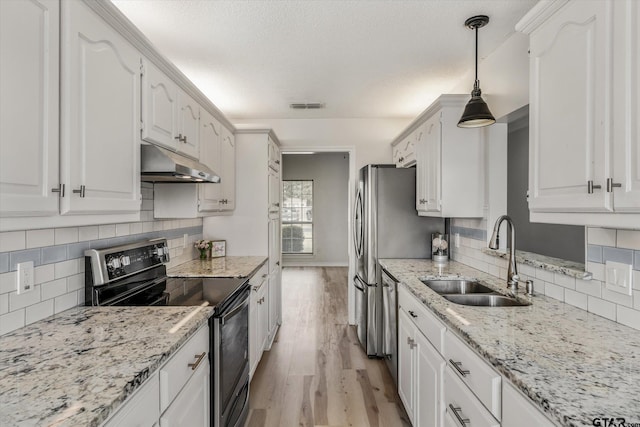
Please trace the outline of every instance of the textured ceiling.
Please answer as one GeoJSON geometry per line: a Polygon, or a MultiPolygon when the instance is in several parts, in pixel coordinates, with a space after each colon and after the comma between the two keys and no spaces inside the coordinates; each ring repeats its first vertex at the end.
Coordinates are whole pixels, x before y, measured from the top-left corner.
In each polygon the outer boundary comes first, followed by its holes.
{"type": "Polygon", "coordinates": [[[481,58],[488,55],[513,33],[516,22],[535,4],[537,0],[386,0],[290,0],[284,1],[198,0],[111,0],[148,37],[158,50],[176,65],[231,119],[286,118],[413,118],[442,93],[448,93],[473,65],[474,33],[463,25],[466,18],[478,14],[488,14],[492,22],[479,33],[481,58]],[[323,110],[290,110],[287,105],[293,102],[320,102],[327,105],[323,110]]]}

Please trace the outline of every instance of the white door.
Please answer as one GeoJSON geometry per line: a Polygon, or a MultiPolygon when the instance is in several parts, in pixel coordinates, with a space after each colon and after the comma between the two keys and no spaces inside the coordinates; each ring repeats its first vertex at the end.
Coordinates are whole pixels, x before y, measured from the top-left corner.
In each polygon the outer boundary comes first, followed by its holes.
{"type": "Polygon", "coordinates": [[[199,130],[200,108],[197,102],[182,90],[178,89],[178,120],[179,138],[177,148],[181,153],[197,159],[199,154],[199,130]]]}
{"type": "Polygon", "coordinates": [[[420,130],[425,134],[420,138],[424,138],[424,160],[423,164],[424,170],[422,178],[424,187],[424,195],[427,212],[441,212],[441,113],[437,113],[426,122],[420,130]]]}
{"type": "Polygon", "coordinates": [[[640,33],[638,27],[640,23],[640,6],[637,0],[612,1],[614,13],[613,41],[612,45],[613,53],[613,124],[612,128],[613,150],[613,170],[611,175],[614,183],[621,185],[613,188],[614,205],[616,212],[640,212],[640,33]]]}
{"type": "Polygon", "coordinates": [[[202,363],[173,402],[160,418],[160,427],[181,427],[185,426],[194,427],[210,427],[210,410],[211,402],[209,397],[210,371],[209,361],[205,358],[202,363]]]}
{"type": "Polygon", "coordinates": [[[143,120],[142,139],[148,142],[162,145],[175,151],[178,143],[177,137],[177,113],[178,109],[177,102],[178,87],[172,80],[158,69],[147,59],[143,59],[142,94],[142,116],[143,120]]]}
{"type": "Polygon", "coordinates": [[[52,0],[0,1],[0,115],[0,216],[35,215],[57,215],[59,211],[59,194],[51,191],[59,189],[59,133],[59,2],[52,0]]]}
{"type": "Polygon", "coordinates": [[[93,213],[138,212],[140,208],[140,67],[141,55],[126,40],[81,2],[62,2],[62,15],[61,119],[61,168],[62,182],[67,184],[66,195],[62,200],[61,213],[93,213]]]}
{"type": "Polygon", "coordinates": [[[610,148],[605,132],[610,120],[605,95],[607,67],[611,67],[606,47],[607,13],[608,2],[581,2],[577,1],[566,5],[530,35],[530,126],[529,207],[531,211],[550,212],[608,211],[612,209],[611,200],[605,189],[605,175],[610,148]],[[601,187],[588,192],[588,182],[601,187]]]}
{"type": "MultiPolygon", "coordinates": [[[[221,138],[221,124],[210,114],[206,110],[202,110],[200,122],[200,161],[213,170],[216,174],[221,174],[221,158],[220,154],[221,138]]],[[[199,201],[198,210],[201,212],[216,211],[220,209],[220,201],[222,198],[222,193],[223,183],[208,183],[199,185],[199,201]]]]}
{"type": "Polygon", "coordinates": [[[223,204],[221,206],[222,210],[235,210],[235,153],[236,149],[234,136],[224,127],[222,129],[222,137],[220,155],[221,161],[222,161],[220,174],[222,179],[221,183],[222,187],[223,204]]]}
{"type": "Polygon", "coordinates": [[[433,347],[422,333],[416,331],[414,339],[417,345],[417,351],[416,372],[415,376],[416,380],[416,384],[415,427],[439,427],[442,422],[442,381],[445,363],[441,356],[433,347]]]}
{"type": "Polygon", "coordinates": [[[416,423],[415,416],[415,399],[414,392],[415,386],[414,382],[415,380],[414,359],[413,354],[414,352],[412,344],[413,340],[414,325],[401,308],[398,311],[398,393],[405,407],[405,409],[412,423],[416,423]]]}

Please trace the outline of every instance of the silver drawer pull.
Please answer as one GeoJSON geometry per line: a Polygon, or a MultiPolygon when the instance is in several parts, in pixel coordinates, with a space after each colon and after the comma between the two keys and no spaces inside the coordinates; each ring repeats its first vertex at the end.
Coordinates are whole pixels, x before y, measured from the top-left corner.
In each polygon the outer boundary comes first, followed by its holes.
{"type": "Polygon", "coordinates": [[[193,356],[198,359],[193,363],[189,363],[188,366],[189,367],[193,370],[196,370],[197,368],[204,358],[206,354],[206,352],[201,353],[203,354],[193,356]]]}
{"type": "Polygon", "coordinates": [[[470,419],[464,418],[460,415],[461,409],[460,407],[454,407],[453,404],[449,404],[449,407],[460,424],[464,427],[465,425],[470,423],[470,419]]]}
{"type": "Polygon", "coordinates": [[[471,373],[469,372],[471,371],[467,370],[461,368],[462,364],[462,362],[458,362],[454,361],[451,359],[449,359],[450,364],[464,377],[471,373]]]}
{"type": "Polygon", "coordinates": [[[79,194],[80,197],[83,198],[85,197],[85,185],[81,185],[80,187],[81,188],[77,190],[75,189],[71,191],[75,194],[79,194]]]}
{"type": "Polygon", "coordinates": [[[407,312],[414,318],[416,318],[419,316],[417,315],[412,311],[411,310],[407,312]]]}

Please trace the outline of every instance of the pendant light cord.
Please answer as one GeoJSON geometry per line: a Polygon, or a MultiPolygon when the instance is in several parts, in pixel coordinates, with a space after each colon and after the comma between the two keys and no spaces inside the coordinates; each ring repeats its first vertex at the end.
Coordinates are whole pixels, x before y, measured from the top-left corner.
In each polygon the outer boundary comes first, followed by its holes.
{"type": "Polygon", "coordinates": [[[477,85],[478,79],[478,26],[475,26],[475,75],[475,81],[477,85]]]}

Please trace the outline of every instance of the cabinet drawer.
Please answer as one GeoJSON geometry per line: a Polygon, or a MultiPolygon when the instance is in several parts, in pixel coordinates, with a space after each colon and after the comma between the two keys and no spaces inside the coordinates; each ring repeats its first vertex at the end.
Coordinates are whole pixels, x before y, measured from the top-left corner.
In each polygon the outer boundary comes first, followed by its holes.
{"type": "Polygon", "coordinates": [[[507,381],[504,381],[502,395],[504,403],[501,423],[505,427],[511,427],[515,426],[522,427],[553,427],[554,425],[532,402],[525,397],[507,381]]]}
{"type": "Polygon", "coordinates": [[[425,307],[426,306],[402,286],[398,287],[398,301],[399,307],[403,309],[413,321],[421,332],[425,335],[438,352],[443,353],[444,336],[446,329],[444,325],[425,307]]]}
{"type": "Polygon", "coordinates": [[[263,284],[267,280],[268,274],[268,262],[261,266],[259,270],[250,278],[250,285],[252,290],[257,291],[263,284]]]}
{"type": "Polygon", "coordinates": [[[450,332],[445,333],[444,355],[448,365],[458,378],[467,385],[476,396],[497,419],[501,419],[501,376],[488,365],[476,354],[461,341],[450,332]]]}
{"type": "Polygon", "coordinates": [[[209,327],[206,325],[200,328],[178,351],[160,370],[160,409],[162,413],[167,408],[190,378],[194,372],[190,364],[195,364],[200,358],[202,364],[208,360],[209,350],[209,327]]]}
{"type": "Polygon", "coordinates": [[[446,413],[445,416],[446,420],[445,425],[463,427],[469,426],[478,427],[499,427],[500,423],[496,420],[478,400],[460,380],[457,375],[450,366],[445,369],[444,380],[444,404],[446,413]]]}

